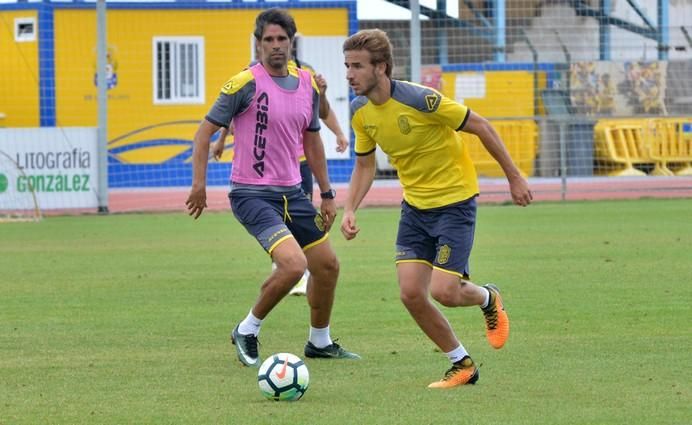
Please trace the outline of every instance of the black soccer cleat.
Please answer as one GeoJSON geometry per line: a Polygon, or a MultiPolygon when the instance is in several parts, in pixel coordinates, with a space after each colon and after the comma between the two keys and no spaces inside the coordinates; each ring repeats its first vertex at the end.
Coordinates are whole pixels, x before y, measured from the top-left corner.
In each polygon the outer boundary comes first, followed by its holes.
{"type": "Polygon", "coordinates": [[[349,359],[356,360],[361,359],[360,355],[347,351],[335,342],[323,348],[318,348],[309,341],[305,345],[304,351],[305,357],[312,358],[320,358],[343,359],[349,359]]]}

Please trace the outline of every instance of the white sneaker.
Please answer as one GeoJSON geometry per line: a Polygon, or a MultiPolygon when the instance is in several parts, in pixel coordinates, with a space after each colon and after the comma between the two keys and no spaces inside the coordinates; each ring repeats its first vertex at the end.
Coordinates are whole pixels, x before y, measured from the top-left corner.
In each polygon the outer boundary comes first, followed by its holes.
{"type": "Polygon", "coordinates": [[[307,270],[295,286],[289,291],[289,295],[294,295],[298,296],[302,295],[306,295],[307,291],[307,285],[309,274],[307,270]]]}

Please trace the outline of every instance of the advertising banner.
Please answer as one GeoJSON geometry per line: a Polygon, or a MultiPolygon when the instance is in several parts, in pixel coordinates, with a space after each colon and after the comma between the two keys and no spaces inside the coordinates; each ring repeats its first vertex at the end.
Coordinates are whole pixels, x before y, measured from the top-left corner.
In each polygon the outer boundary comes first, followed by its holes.
{"type": "Polygon", "coordinates": [[[600,115],[627,116],[645,114],[651,115],[667,113],[664,102],[666,87],[666,72],[667,62],[658,61],[648,62],[639,61],[613,62],[579,62],[571,64],[570,75],[570,91],[571,101],[576,113],[590,115],[600,115]]]}
{"type": "Polygon", "coordinates": [[[9,210],[22,207],[13,203],[20,203],[34,192],[40,209],[98,208],[98,176],[96,128],[47,128],[0,128],[0,152],[2,156],[0,163],[0,181],[4,182],[0,187],[0,209],[9,210]]]}

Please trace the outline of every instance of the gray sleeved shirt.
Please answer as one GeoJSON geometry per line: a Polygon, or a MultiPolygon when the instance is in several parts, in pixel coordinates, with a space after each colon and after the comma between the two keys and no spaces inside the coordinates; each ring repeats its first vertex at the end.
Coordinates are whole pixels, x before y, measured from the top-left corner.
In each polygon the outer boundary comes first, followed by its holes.
{"type": "MultiPolygon", "coordinates": [[[[250,106],[256,90],[256,84],[254,78],[249,70],[244,70],[229,80],[223,87],[215,103],[206,116],[206,120],[216,125],[223,127],[228,128],[233,117],[238,115],[243,112],[250,106]]],[[[307,131],[315,132],[320,130],[319,111],[319,94],[317,90],[313,90],[312,119],[307,131]]],[[[289,73],[287,77],[276,77],[272,76],[272,80],[282,88],[286,90],[294,90],[298,88],[299,80],[294,74],[289,73]]]]}

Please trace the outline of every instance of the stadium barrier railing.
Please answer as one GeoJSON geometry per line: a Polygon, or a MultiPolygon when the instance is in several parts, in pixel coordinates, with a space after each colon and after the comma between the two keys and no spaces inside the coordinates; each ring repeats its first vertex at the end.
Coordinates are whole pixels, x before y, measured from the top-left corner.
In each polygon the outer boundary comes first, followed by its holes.
{"type": "Polygon", "coordinates": [[[692,131],[688,131],[692,123],[692,118],[651,118],[634,120],[630,119],[609,119],[599,120],[595,127],[595,151],[597,160],[603,164],[602,172],[610,176],[641,176],[646,175],[661,176],[688,175],[692,174],[692,131]]]}
{"type": "MultiPolygon", "coordinates": [[[[538,126],[534,120],[492,120],[492,124],[502,139],[510,155],[524,176],[532,176],[534,172],[534,164],[537,153],[539,135],[538,126]]],[[[464,132],[463,137],[479,176],[488,177],[500,177],[504,176],[502,169],[483,146],[477,136],[464,132]]]]}
{"type": "Polygon", "coordinates": [[[687,119],[673,118],[669,118],[648,120],[649,122],[646,129],[649,134],[651,143],[651,156],[656,161],[659,173],[654,175],[692,175],[692,117],[687,119]]]}

